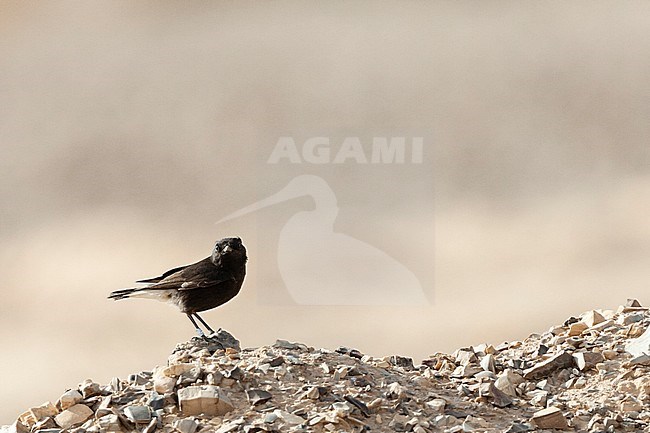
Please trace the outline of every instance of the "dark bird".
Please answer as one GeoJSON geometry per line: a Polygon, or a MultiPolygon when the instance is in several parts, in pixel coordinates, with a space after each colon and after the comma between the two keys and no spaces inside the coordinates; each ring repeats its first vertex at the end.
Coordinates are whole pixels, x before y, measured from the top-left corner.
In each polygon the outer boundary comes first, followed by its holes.
{"type": "Polygon", "coordinates": [[[193,264],[179,267],[169,270],[158,277],[136,281],[140,283],[148,283],[146,287],[125,289],[112,292],[108,298],[117,300],[134,297],[153,299],[174,304],[187,315],[200,336],[206,336],[194,320],[195,316],[205,327],[210,334],[214,334],[213,330],[197,313],[208,310],[224,304],[237,295],[240,290],[245,277],[247,257],[245,248],[239,237],[222,239],[217,241],[211,256],[193,264]]]}

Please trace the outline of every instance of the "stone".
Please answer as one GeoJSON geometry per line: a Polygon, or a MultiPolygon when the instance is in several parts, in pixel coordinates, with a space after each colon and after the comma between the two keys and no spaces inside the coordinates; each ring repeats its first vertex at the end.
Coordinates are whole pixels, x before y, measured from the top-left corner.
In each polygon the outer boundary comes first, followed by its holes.
{"type": "Polygon", "coordinates": [[[394,382],[388,385],[388,396],[393,399],[398,398],[403,398],[407,396],[408,390],[397,382],[394,382]]]}
{"type": "Polygon", "coordinates": [[[620,406],[620,410],[627,413],[632,412],[638,412],[642,410],[643,409],[643,405],[637,400],[634,397],[628,396],[628,398],[621,403],[620,406]]]}
{"type": "Polygon", "coordinates": [[[476,374],[475,373],[474,378],[480,381],[483,379],[497,380],[497,377],[493,372],[489,371],[482,371],[476,374]]]}
{"type": "Polygon", "coordinates": [[[476,416],[468,415],[462,424],[462,430],[460,431],[467,432],[473,432],[484,431],[490,425],[484,419],[476,416]]]}
{"type": "Polygon", "coordinates": [[[291,350],[301,350],[306,349],[306,346],[302,344],[298,343],[294,343],[284,340],[278,339],[273,345],[274,348],[286,349],[291,350]]]}
{"type": "Polygon", "coordinates": [[[487,354],[481,359],[480,364],[481,368],[486,371],[493,372],[491,373],[496,373],[495,363],[495,359],[493,354],[487,354]]]}
{"type": "Polygon", "coordinates": [[[637,313],[633,314],[629,314],[620,316],[618,322],[619,323],[623,325],[628,325],[635,324],[639,322],[642,322],[645,316],[644,313],[637,313]]]}
{"type": "Polygon", "coordinates": [[[586,323],[582,322],[577,322],[570,325],[568,335],[569,337],[581,335],[584,331],[588,329],[588,325],[586,323]]]}
{"type": "Polygon", "coordinates": [[[500,374],[494,384],[497,389],[510,396],[514,397],[517,395],[516,388],[519,384],[523,382],[523,378],[519,374],[515,373],[512,369],[506,369],[500,374]]]}
{"type": "Polygon", "coordinates": [[[93,411],[87,406],[82,404],[76,404],[63,411],[55,417],[55,421],[58,426],[65,429],[82,424],[84,422],[93,415],[93,411]]]}
{"type": "Polygon", "coordinates": [[[122,431],[122,426],[117,415],[113,414],[109,414],[98,418],[97,423],[101,430],[109,432],[118,432],[122,431]]]}
{"type": "Polygon", "coordinates": [[[334,402],[336,403],[332,403],[332,409],[336,415],[337,416],[341,418],[345,418],[351,415],[353,408],[348,404],[344,402],[334,402]]]}
{"type": "Polygon", "coordinates": [[[571,354],[565,351],[563,351],[538,364],[524,371],[524,379],[539,379],[543,377],[547,377],[556,370],[563,368],[568,368],[574,366],[574,360],[571,354]]]}
{"type": "Polygon", "coordinates": [[[156,429],[158,427],[158,423],[162,424],[162,410],[160,414],[157,413],[155,418],[152,418],[148,425],[142,430],[142,433],[153,433],[156,429]]]}
{"type": "MultiPolygon", "coordinates": [[[[272,398],[272,394],[264,390],[258,389],[250,389],[246,391],[246,395],[248,400],[252,405],[256,405],[265,403],[272,398]]],[[[317,388],[316,389],[318,392],[317,388]]]]}
{"type": "Polygon", "coordinates": [[[0,426],[0,433],[29,433],[29,428],[23,424],[18,420],[16,420],[13,424],[6,426],[0,426]]]}
{"type": "Polygon", "coordinates": [[[95,410],[95,417],[99,418],[105,415],[113,413],[111,406],[112,401],[111,396],[107,396],[102,399],[100,403],[95,410]]]}
{"type": "Polygon", "coordinates": [[[160,375],[172,378],[176,378],[182,375],[191,371],[197,367],[194,363],[178,363],[162,368],[162,370],[156,372],[156,375],[160,375]]]}
{"type": "Polygon", "coordinates": [[[151,409],[155,411],[161,409],[163,409],[165,405],[165,397],[156,393],[157,392],[153,392],[150,396],[147,402],[148,405],[151,409]]]}
{"type": "Polygon", "coordinates": [[[473,364],[478,362],[478,358],[472,348],[465,348],[457,350],[455,356],[455,360],[456,364],[460,365],[465,366],[469,364],[473,364]]]}
{"type": "Polygon", "coordinates": [[[515,422],[504,432],[507,433],[522,433],[526,432],[531,431],[535,428],[533,426],[527,423],[523,423],[515,422]]]}
{"type": "Polygon", "coordinates": [[[491,402],[496,406],[502,408],[510,405],[513,403],[513,399],[507,394],[502,391],[495,386],[494,383],[489,383],[489,394],[492,398],[491,402]]]}
{"type": "Polygon", "coordinates": [[[184,388],[178,390],[178,395],[179,405],[182,413],[187,416],[192,415],[220,416],[225,414],[232,410],[233,406],[229,399],[221,388],[213,385],[203,385],[199,386],[191,386],[184,388]]]}
{"type": "Polygon", "coordinates": [[[277,417],[286,423],[290,425],[296,425],[305,424],[306,420],[299,416],[276,408],[273,412],[277,417]]]}
{"type": "Polygon", "coordinates": [[[650,328],[648,328],[642,335],[626,344],[625,350],[634,357],[638,357],[645,354],[650,355],[650,328]]]}
{"type": "Polygon", "coordinates": [[[61,395],[58,402],[62,410],[65,410],[72,406],[73,406],[80,402],[83,398],[82,394],[77,390],[70,390],[61,395]]]}
{"type": "Polygon", "coordinates": [[[534,406],[547,407],[548,391],[540,390],[530,391],[527,395],[530,398],[529,403],[534,406]]]}
{"type": "Polygon", "coordinates": [[[178,344],[174,350],[173,354],[190,350],[206,349],[210,355],[220,350],[225,351],[231,350],[234,352],[238,352],[241,350],[239,341],[227,331],[220,329],[216,333],[209,336],[201,338],[197,337],[192,338],[189,342],[178,344]]]}
{"type": "Polygon", "coordinates": [[[451,376],[459,378],[469,378],[483,371],[480,367],[470,364],[466,364],[468,365],[463,365],[459,366],[452,372],[451,376]]]}
{"type": "Polygon", "coordinates": [[[337,349],[336,350],[337,353],[344,354],[357,359],[362,359],[364,355],[359,351],[355,349],[352,349],[345,347],[342,346],[337,349]]]}
{"type": "Polygon", "coordinates": [[[31,415],[36,421],[40,421],[46,418],[55,416],[58,414],[58,410],[51,402],[47,402],[39,406],[31,408],[29,411],[31,415]]]}
{"type": "Polygon", "coordinates": [[[360,412],[366,418],[370,416],[370,410],[367,405],[358,399],[350,395],[345,395],[344,399],[360,412]]]}
{"type": "Polygon", "coordinates": [[[176,379],[169,377],[159,377],[154,380],[154,387],[155,391],[161,394],[168,394],[173,393],[176,383],[176,379]]]}
{"type": "Polygon", "coordinates": [[[630,360],[627,364],[630,366],[649,366],[650,364],[650,355],[642,354],[638,356],[637,356],[630,360]]]}
{"type": "Polygon", "coordinates": [[[172,426],[177,430],[182,433],[195,433],[198,427],[197,421],[191,418],[182,418],[177,420],[173,422],[172,426]]]}
{"type": "Polygon", "coordinates": [[[642,306],[638,300],[634,298],[628,298],[626,303],[625,306],[627,307],[638,308],[642,308],[642,306]]]}
{"type": "Polygon", "coordinates": [[[395,355],[394,355],[390,357],[389,362],[391,365],[407,369],[413,369],[414,367],[412,358],[395,355]]]}
{"type": "Polygon", "coordinates": [[[132,405],[124,408],[124,413],[127,418],[132,422],[136,424],[148,424],[151,419],[151,411],[148,406],[132,405]]]}
{"type": "Polygon", "coordinates": [[[100,394],[101,388],[99,384],[94,382],[90,379],[86,379],[81,385],[80,383],[79,389],[82,394],[84,399],[100,394]]]}
{"type": "Polygon", "coordinates": [[[531,419],[531,422],[541,429],[554,429],[565,430],[569,428],[566,419],[559,408],[555,407],[549,407],[536,412],[535,412],[531,419]]]}
{"type": "Polygon", "coordinates": [[[583,316],[582,321],[590,328],[596,325],[606,321],[605,317],[603,315],[596,311],[593,310],[588,312],[583,316]]]}
{"type": "Polygon", "coordinates": [[[263,421],[265,423],[269,424],[273,423],[278,419],[278,415],[272,412],[270,413],[265,414],[263,421]]]}
{"type": "Polygon", "coordinates": [[[580,371],[582,371],[594,368],[599,363],[605,360],[602,354],[597,352],[578,352],[573,354],[575,364],[580,371]]]}

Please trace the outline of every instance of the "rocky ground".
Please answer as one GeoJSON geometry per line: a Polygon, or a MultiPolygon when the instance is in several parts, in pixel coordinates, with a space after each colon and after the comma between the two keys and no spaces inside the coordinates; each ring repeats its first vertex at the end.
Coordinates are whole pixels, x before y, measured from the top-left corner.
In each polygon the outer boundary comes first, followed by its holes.
{"type": "Polygon", "coordinates": [[[343,346],[335,351],[279,340],[271,346],[240,350],[239,342],[224,330],[207,340],[196,338],[177,346],[165,365],[102,385],[88,379],[62,394],[55,403],[48,402],[25,411],[12,426],[2,427],[2,433],[77,433],[140,432],[144,433],[311,432],[358,432],[370,430],[384,432],[513,432],[565,430],[583,432],[650,432],[650,358],[645,330],[650,323],[650,313],[634,299],[614,311],[590,311],[521,341],[464,347],[451,354],[437,353],[416,366],[410,358],[395,356],[375,358],[343,346]]]}

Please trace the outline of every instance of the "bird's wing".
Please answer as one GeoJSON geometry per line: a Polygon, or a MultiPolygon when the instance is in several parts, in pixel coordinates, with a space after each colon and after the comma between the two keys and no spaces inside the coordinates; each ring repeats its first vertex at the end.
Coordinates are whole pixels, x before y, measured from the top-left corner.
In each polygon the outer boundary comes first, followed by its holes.
{"type": "Polygon", "coordinates": [[[234,278],[231,273],[218,268],[210,261],[210,257],[194,264],[183,267],[178,271],[170,274],[158,282],[146,287],[146,289],[163,290],[171,289],[182,290],[188,290],[207,287],[211,287],[234,278]]]}
{"type": "Polygon", "coordinates": [[[173,274],[182,270],[186,268],[191,265],[184,265],[186,266],[181,266],[167,271],[165,272],[160,276],[152,278],[146,279],[144,279],[136,281],[138,283],[155,283],[159,282],[173,274]]]}

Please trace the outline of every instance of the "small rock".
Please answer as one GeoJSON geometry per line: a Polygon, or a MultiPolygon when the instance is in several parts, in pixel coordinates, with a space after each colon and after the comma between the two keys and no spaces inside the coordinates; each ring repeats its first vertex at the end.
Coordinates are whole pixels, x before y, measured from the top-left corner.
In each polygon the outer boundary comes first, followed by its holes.
{"type": "Polygon", "coordinates": [[[578,369],[582,371],[589,369],[594,368],[596,364],[604,361],[604,358],[602,354],[597,352],[579,352],[573,354],[573,358],[578,369]]]}
{"type": "Polygon", "coordinates": [[[543,377],[547,377],[553,372],[558,369],[572,367],[574,363],[573,356],[569,353],[564,351],[544,361],[539,363],[524,371],[524,378],[529,379],[538,379],[543,377]]]}
{"type": "Polygon", "coordinates": [[[194,419],[190,418],[181,418],[183,419],[178,419],[173,422],[173,427],[178,430],[182,433],[195,433],[198,427],[198,423],[194,419]]]}
{"type": "Polygon", "coordinates": [[[359,351],[355,349],[351,349],[344,347],[340,347],[335,351],[338,353],[347,355],[354,358],[359,359],[363,358],[364,355],[359,351]]]}
{"type": "Polygon", "coordinates": [[[153,392],[151,396],[149,398],[147,402],[148,406],[152,408],[151,409],[155,411],[156,410],[163,409],[165,405],[165,397],[156,393],[157,392],[153,392]]]}
{"type": "Polygon", "coordinates": [[[169,394],[173,392],[176,384],[176,379],[169,377],[159,377],[154,380],[154,387],[155,391],[161,394],[169,394]]]}
{"type": "Polygon", "coordinates": [[[149,406],[131,405],[133,406],[128,406],[124,409],[124,413],[127,418],[132,422],[136,424],[147,424],[151,419],[151,412],[149,406]]]}
{"type": "Polygon", "coordinates": [[[76,390],[69,390],[62,395],[59,399],[59,404],[62,410],[65,410],[74,405],[80,402],[83,398],[82,394],[76,390]]]}
{"type": "Polygon", "coordinates": [[[643,321],[644,317],[645,317],[643,313],[634,313],[636,314],[631,314],[620,316],[619,321],[620,324],[625,325],[629,325],[643,321]]]}
{"type": "Polygon", "coordinates": [[[473,349],[469,348],[463,348],[465,349],[460,349],[455,352],[455,361],[457,365],[465,366],[469,364],[477,363],[478,359],[473,349]]]}
{"type": "Polygon", "coordinates": [[[336,403],[332,403],[332,409],[338,418],[345,418],[349,416],[352,412],[353,409],[348,403],[344,402],[334,402],[336,403]]]}
{"type": "Polygon", "coordinates": [[[482,418],[470,415],[468,415],[462,424],[462,431],[467,432],[484,431],[489,425],[486,420],[482,418]]]}
{"type": "Polygon", "coordinates": [[[587,328],[588,330],[588,326],[586,323],[582,322],[577,322],[570,325],[569,328],[568,336],[578,336],[582,334],[587,328]]]}
{"type": "Polygon", "coordinates": [[[185,416],[204,414],[208,416],[219,416],[225,414],[233,409],[233,405],[223,391],[218,387],[211,385],[202,385],[200,386],[192,386],[178,390],[178,398],[181,411],[185,416]]]}
{"type": "Polygon", "coordinates": [[[268,401],[272,398],[272,394],[264,390],[258,389],[251,389],[246,391],[246,395],[249,402],[253,405],[263,404],[268,401]]]}
{"type": "Polygon", "coordinates": [[[495,363],[495,359],[493,354],[487,354],[482,358],[480,362],[480,366],[486,371],[493,372],[491,373],[496,373],[495,363]]]}
{"type": "Polygon", "coordinates": [[[278,339],[273,345],[274,348],[286,349],[291,350],[300,350],[307,347],[305,345],[298,343],[294,343],[284,340],[278,339]]]}
{"type": "Polygon", "coordinates": [[[507,433],[521,433],[530,431],[534,429],[533,426],[527,423],[521,423],[515,422],[504,432],[507,433]]]}
{"type": "Polygon", "coordinates": [[[350,395],[347,395],[343,397],[345,400],[359,410],[360,413],[366,418],[370,416],[370,411],[367,405],[361,401],[354,397],[350,395]]]}
{"type": "Polygon", "coordinates": [[[434,399],[426,402],[425,404],[430,408],[434,415],[439,415],[444,414],[444,410],[446,405],[446,401],[440,398],[436,398],[434,399]]]}
{"type": "Polygon", "coordinates": [[[97,420],[99,426],[103,431],[112,432],[118,432],[122,431],[122,425],[120,424],[118,416],[114,414],[109,414],[101,417],[97,420]]]}
{"type": "Polygon", "coordinates": [[[638,412],[642,410],[643,406],[639,401],[634,398],[630,396],[628,396],[628,398],[621,403],[620,406],[620,410],[627,413],[632,412],[638,412]]]}
{"type": "Polygon", "coordinates": [[[101,388],[99,384],[94,382],[90,379],[86,379],[79,387],[84,399],[97,395],[101,392],[101,388]]]}
{"type": "Polygon", "coordinates": [[[508,395],[495,386],[494,383],[490,383],[489,388],[489,393],[492,398],[491,402],[496,406],[502,408],[510,405],[513,403],[513,399],[508,395]]]}
{"type": "Polygon", "coordinates": [[[638,300],[634,298],[628,298],[626,303],[625,306],[628,307],[638,308],[642,308],[642,306],[638,300]]]}
{"type": "Polygon", "coordinates": [[[272,412],[265,414],[263,422],[269,424],[273,423],[278,419],[278,415],[273,412],[272,412]]]}
{"type": "Polygon", "coordinates": [[[604,316],[598,312],[593,310],[585,314],[582,320],[586,325],[590,328],[596,325],[605,321],[606,320],[604,316]]]}
{"type": "Polygon", "coordinates": [[[380,408],[383,402],[383,399],[381,398],[376,398],[373,400],[367,405],[369,409],[374,410],[380,408]]]}
{"type": "Polygon", "coordinates": [[[30,412],[31,416],[36,420],[34,421],[40,421],[48,417],[52,417],[58,414],[57,408],[50,402],[46,402],[40,406],[31,408],[29,412],[30,412]]]}
{"type": "Polygon", "coordinates": [[[62,428],[67,429],[74,426],[79,425],[85,421],[93,415],[93,411],[87,406],[82,404],[76,404],[63,411],[55,417],[56,424],[62,428]]]}
{"type": "Polygon", "coordinates": [[[534,413],[533,417],[531,418],[531,422],[541,429],[562,429],[560,430],[568,429],[568,425],[566,419],[559,408],[555,407],[549,407],[534,413]]]}
{"type": "Polygon", "coordinates": [[[649,366],[650,364],[650,355],[642,354],[630,360],[628,363],[629,366],[638,366],[640,365],[645,366],[649,366]]]}
{"type": "Polygon", "coordinates": [[[510,396],[514,397],[517,395],[516,390],[517,385],[523,382],[523,378],[519,374],[515,373],[512,369],[507,369],[502,372],[494,383],[495,387],[504,393],[510,396]]]}
{"type": "Polygon", "coordinates": [[[277,416],[277,417],[286,423],[290,425],[296,425],[303,424],[307,421],[300,416],[281,410],[277,409],[272,412],[277,416]]]}
{"type": "Polygon", "coordinates": [[[548,391],[540,390],[535,390],[528,393],[527,395],[530,399],[529,401],[531,405],[543,407],[546,407],[547,403],[548,395],[548,391]]]}
{"type": "Polygon", "coordinates": [[[406,369],[413,369],[414,367],[412,358],[395,355],[394,355],[389,358],[389,363],[397,367],[405,368],[406,369]]]}

